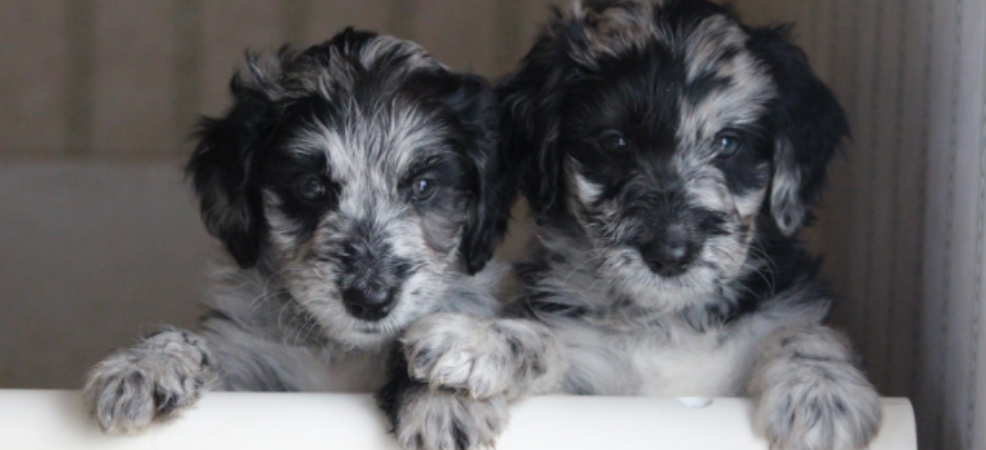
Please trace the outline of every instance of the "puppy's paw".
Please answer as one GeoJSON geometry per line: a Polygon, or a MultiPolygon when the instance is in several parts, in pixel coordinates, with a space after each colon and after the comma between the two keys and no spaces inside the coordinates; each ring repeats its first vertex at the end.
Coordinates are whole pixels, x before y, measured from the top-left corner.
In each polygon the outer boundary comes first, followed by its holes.
{"type": "Polygon", "coordinates": [[[791,374],[787,381],[766,389],[760,399],[757,416],[759,424],[766,435],[772,450],[854,450],[866,447],[878,431],[882,414],[878,394],[855,368],[846,367],[834,375],[831,368],[824,369],[827,373],[791,374]]]}
{"type": "Polygon", "coordinates": [[[218,377],[211,357],[202,339],[185,331],[170,330],[149,337],[137,346],[117,352],[95,366],[89,373],[83,394],[87,409],[104,431],[115,433],[130,433],[142,430],[155,421],[165,420],[184,408],[193,404],[218,377]]]}
{"type": "Polygon", "coordinates": [[[494,448],[495,440],[501,433],[509,418],[507,403],[503,397],[498,396],[481,400],[469,398],[447,391],[424,390],[410,398],[408,402],[403,405],[395,422],[394,432],[402,448],[409,450],[459,450],[490,449],[494,448]]]}
{"type": "Polygon", "coordinates": [[[402,338],[410,376],[428,384],[434,389],[444,388],[460,391],[475,399],[483,399],[500,394],[509,389],[514,370],[511,360],[510,348],[491,321],[460,314],[436,314],[427,317],[413,325],[402,338]]]}

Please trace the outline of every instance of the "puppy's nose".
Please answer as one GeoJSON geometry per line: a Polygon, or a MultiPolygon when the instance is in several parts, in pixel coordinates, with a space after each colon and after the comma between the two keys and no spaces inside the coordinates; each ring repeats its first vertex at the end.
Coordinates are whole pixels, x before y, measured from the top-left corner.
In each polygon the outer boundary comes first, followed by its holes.
{"type": "Polygon", "coordinates": [[[644,261],[654,273],[664,277],[674,277],[682,274],[687,271],[696,254],[696,247],[687,240],[659,240],[650,242],[640,247],[639,251],[644,261]]]}
{"type": "Polygon", "coordinates": [[[377,321],[387,316],[394,306],[395,294],[394,289],[379,289],[365,290],[352,287],[347,287],[342,292],[342,297],[343,303],[347,311],[353,316],[359,319],[371,321],[377,321]]]}

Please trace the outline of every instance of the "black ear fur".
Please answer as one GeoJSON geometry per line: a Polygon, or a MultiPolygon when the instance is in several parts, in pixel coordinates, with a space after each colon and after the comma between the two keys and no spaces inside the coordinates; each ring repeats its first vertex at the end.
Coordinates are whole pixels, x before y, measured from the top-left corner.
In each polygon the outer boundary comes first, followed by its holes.
{"type": "Polygon", "coordinates": [[[427,97],[444,105],[451,113],[448,117],[468,138],[463,144],[475,174],[474,195],[471,201],[459,248],[468,274],[474,274],[482,269],[491,257],[504,236],[512,204],[516,194],[516,187],[507,168],[509,163],[498,150],[496,129],[498,113],[496,97],[492,88],[486,80],[479,76],[442,71],[425,73],[418,79],[412,80],[427,97]]]}
{"type": "Polygon", "coordinates": [[[579,26],[574,19],[565,19],[556,11],[556,18],[541,34],[536,43],[520,64],[520,69],[503,80],[497,85],[497,95],[500,100],[500,142],[501,152],[514,166],[513,172],[517,174],[520,189],[528,201],[536,219],[540,223],[564,210],[564,194],[566,190],[561,157],[558,146],[561,106],[571,75],[567,75],[574,64],[568,53],[565,35],[572,34],[571,39],[579,40],[579,26]]]}
{"type": "Polygon", "coordinates": [[[478,173],[478,196],[474,200],[464,229],[460,251],[465,258],[467,272],[472,275],[482,269],[502,240],[509,220],[511,207],[517,193],[515,183],[508,168],[509,162],[497,148],[497,121],[498,115],[497,100],[493,89],[485,79],[471,75],[459,75],[461,83],[460,90],[446,101],[458,114],[465,127],[475,136],[477,154],[472,158],[478,173]]]}
{"type": "Polygon", "coordinates": [[[269,137],[270,128],[276,120],[273,99],[279,87],[278,80],[281,60],[289,57],[286,50],[264,61],[249,55],[246,68],[233,77],[229,85],[235,102],[223,117],[203,119],[196,135],[199,141],[186,167],[186,173],[200,199],[200,208],[203,221],[209,233],[221,240],[240,266],[246,268],[254,266],[259,255],[262,235],[266,232],[266,223],[263,218],[261,200],[253,165],[258,153],[269,137]]]}
{"type": "Polygon", "coordinates": [[[615,1],[588,1],[581,4],[578,10],[555,9],[554,16],[542,31],[533,47],[521,62],[519,69],[501,82],[497,89],[501,105],[501,147],[510,160],[520,165],[520,187],[530,204],[538,223],[565,215],[566,206],[564,200],[567,189],[564,173],[564,160],[558,147],[562,103],[570,87],[581,77],[596,70],[597,57],[607,54],[615,54],[633,46],[651,32],[652,21],[650,5],[645,2],[619,0],[615,1]]]}
{"type": "Polygon", "coordinates": [[[849,126],[844,112],[835,96],[811,70],[807,57],[802,50],[789,41],[789,26],[777,26],[751,30],[750,49],[765,63],[780,93],[770,112],[775,137],[774,172],[770,195],[770,211],[782,232],[790,236],[811,216],[811,209],[818,197],[825,180],[828,164],[849,134],[849,126]]]}

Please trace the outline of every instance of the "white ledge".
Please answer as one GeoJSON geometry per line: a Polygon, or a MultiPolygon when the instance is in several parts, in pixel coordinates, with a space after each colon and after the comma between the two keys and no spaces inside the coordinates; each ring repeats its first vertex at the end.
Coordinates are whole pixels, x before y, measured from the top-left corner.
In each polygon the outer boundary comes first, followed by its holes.
{"type": "MultiPolygon", "coordinates": [[[[154,426],[142,434],[127,436],[109,436],[101,434],[82,412],[80,395],[78,391],[0,390],[0,448],[25,450],[102,449],[146,449],[221,450],[283,449],[398,450],[393,437],[385,432],[385,421],[369,395],[312,393],[209,393],[193,408],[174,421],[154,426]]],[[[766,450],[766,442],[754,433],[751,421],[752,402],[747,399],[714,399],[711,403],[662,398],[545,396],[528,399],[514,406],[510,423],[497,445],[497,450],[550,449],[640,449],[671,448],[679,450],[766,450]]],[[[911,404],[905,399],[883,398],[884,423],[870,450],[916,450],[915,422],[911,404]]]]}

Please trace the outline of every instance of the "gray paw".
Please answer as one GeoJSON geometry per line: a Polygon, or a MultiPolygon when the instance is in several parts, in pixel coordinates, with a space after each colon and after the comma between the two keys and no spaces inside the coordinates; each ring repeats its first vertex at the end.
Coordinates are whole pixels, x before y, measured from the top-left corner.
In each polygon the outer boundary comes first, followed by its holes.
{"type": "Polygon", "coordinates": [[[493,322],[459,314],[436,314],[427,317],[416,323],[407,331],[402,339],[408,364],[410,376],[426,383],[436,389],[443,388],[461,391],[476,399],[482,399],[500,394],[509,389],[512,375],[514,371],[510,362],[510,349],[496,330],[493,322]]]}
{"type": "Polygon", "coordinates": [[[767,388],[761,397],[757,413],[757,420],[767,436],[772,450],[854,450],[866,447],[878,431],[881,420],[882,412],[877,392],[856,369],[846,366],[837,371],[830,368],[799,368],[798,372],[802,371],[815,373],[793,373],[786,377],[786,382],[767,388]]]}
{"type": "Polygon", "coordinates": [[[425,391],[417,395],[403,407],[399,414],[394,432],[402,448],[409,450],[468,450],[494,447],[495,441],[508,421],[509,415],[506,401],[501,397],[495,397],[484,400],[471,399],[445,391],[425,391]]]}
{"type": "Polygon", "coordinates": [[[191,333],[175,330],[170,330],[149,337],[135,347],[117,352],[98,364],[90,371],[83,393],[88,411],[105,432],[130,433],[144,429],[153,422],[169,418],[176,412],[194,403],[217,377],[212,359],[203,341],[191,333]]]}

